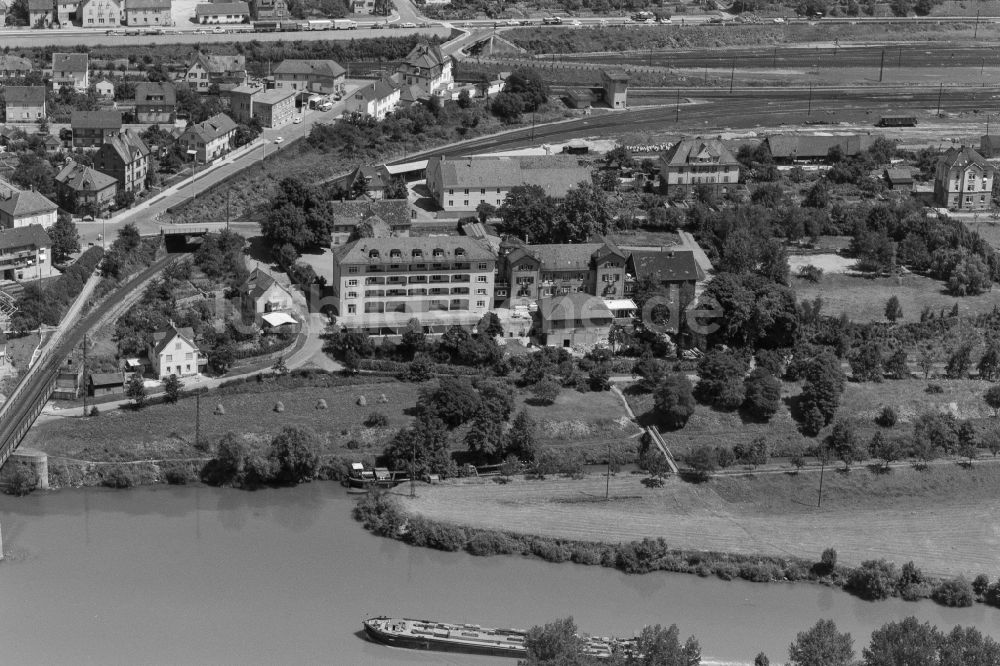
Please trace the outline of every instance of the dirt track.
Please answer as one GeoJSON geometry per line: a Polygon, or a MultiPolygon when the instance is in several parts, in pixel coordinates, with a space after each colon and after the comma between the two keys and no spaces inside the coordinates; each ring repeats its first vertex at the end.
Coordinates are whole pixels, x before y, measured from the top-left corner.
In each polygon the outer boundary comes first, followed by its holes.
{"type": "Polygon", "coordinates": [[[928,573],[975,575],[982,572],[995,576],[1000,568],[1000,498],[964,498],[951,501],[904,498],[880,498],[867,508],[837,504],[835,495],[822,510],[811,509],[798,499],[787,511],[759,510],[755,504],[728,502],[708,485],[691,485],[672,478],[662,489],[650,490],[641,485],[637,476],[611,478],[611,502],[604,502],[605,478],[596,476],[581,480],[558,479],[543,482],[516,480],[504,485],[483,481],[423,488],[416,499],[403,498],[407,507],[430,518],[467,525],[572,539],[614,542],[661,536],[674,548],[797,556],[817,559],[824,547],[835,547],[843,564],[859,564],[862,560],[883,557],[900,564],[913,560],[928,573]]]}

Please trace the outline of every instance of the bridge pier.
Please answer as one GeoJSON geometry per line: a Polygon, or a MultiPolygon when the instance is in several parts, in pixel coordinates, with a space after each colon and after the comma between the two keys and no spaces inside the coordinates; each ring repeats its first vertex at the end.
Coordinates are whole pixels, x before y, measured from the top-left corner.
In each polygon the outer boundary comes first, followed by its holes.
{"type": "Polygon", "coordinates": [[[11,470],[19,463],[26,465],[34,474],[36,482],[36,488],[42,490],[49,490],[48,467],[48,457],[46,453],[32,449],[26,448],[20,448],[11,453],[8,460],[9,465],[5,465],[4,472],[0,477],[6,482],[11,470]]]}

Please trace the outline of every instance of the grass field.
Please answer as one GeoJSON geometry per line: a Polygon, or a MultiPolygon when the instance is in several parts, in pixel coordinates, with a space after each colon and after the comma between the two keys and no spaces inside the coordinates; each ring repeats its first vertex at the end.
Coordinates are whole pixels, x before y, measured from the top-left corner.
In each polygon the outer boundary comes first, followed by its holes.
{"type": "Polygon", "coordinates": [[[847,474],[829,472],[825,475],[823,508],[815,508],[819,474],[777,474],[718,479],[696,486],[671,477],[661,489],[648,489],[641,485],[638,476],[622,475],[611,479],[611,501],[604,502],[605,478],[594,475],[581,480],[513,481],[503,485],[478,480],[421,489],[416,498],[399,497],[408,509],[433,519],[474,526],[571,539],[617,542],[663,536],[671,548],[818,558],[824,548],[835,547],[842,563],[855,566],[864,560],[883,557],[901,564],[911,560],[927,572],[940,575],[995,573],[1000,537],[996,516],[1000,508],[1000,465],[980,463],[970,471],[955,465],[935,466],[924,472],[901,468],[886,475],[860,470],[847,474]]]}
{"type": "Polygon", "coordinates": [[[949,311],[957,302],[961,316],[971,316],[992,311],[997,302],[996,296],[989,292],[977,296],[957,298],[946,293],[941,282],[923,276],[911,274],[896,278],[872,278],[839,274],[824,275],[818,284],[795,278],[791,280],[798,300],[811,300],[817,296],[823,296],[823,314],[838,316],[845,311],[854,322],[884,321],[885,304],[893,294],[900,300],[903,312],[903,321],[918,321],[922,308],[928,306],[936,312],[942,308],[949,311]]]}

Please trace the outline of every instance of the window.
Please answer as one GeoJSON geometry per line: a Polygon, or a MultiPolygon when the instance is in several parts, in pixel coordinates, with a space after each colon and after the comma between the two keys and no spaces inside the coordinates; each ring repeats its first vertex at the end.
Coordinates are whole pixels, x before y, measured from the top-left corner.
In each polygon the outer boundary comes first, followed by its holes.
{"type": "Polygon", "coordinates": [[[463,202],[463,206],[468,207],[469,205],[469,200],[464,200],[463,202]]]}
{"type": "Polygon", "coordinates": [[[178,343],[175,343],[175,350],[177,350],[181,349],[181,345],[182,346],[180,342],[176,342],[178,343]]]}
{"type": "Polygon", "coordinates": [[[353,287],[358,285],[358,280],[356,279],[351,279],[349,280],[348,281],[348,286],[353,287]]]}
{"type": "Polygon", "coordinates": [[[190,372],[191,371],[191,367],[190,364],[186,364],[185,369],[186,372],[190,372]]]}
{"type": "Polygon", "coordinates": [[[193,359],[193,354],[192,352],[189,352],[185,353],[185,360],[189,360],[188,361],[193,359]]]}
{"type": "Polygon", "coordinates": [[[347,298],[349,299],[353,299],[358,297],[358,292],[354,291],[351,291],[347,292],[347,298]]]}
{"type": "Polygon", "coordinates": [[[401,258],[401,251],[397,249],[395,249],[390,251],[390,258],[401,258]]]}
{"type": "Polygon", "coordinates": [[[497,195],[498,194],[501,194],[501,189],[498,187],[496,190],[497,195]]]}
{"type": "Polygon", "coordinates": [[[450,207],[454,206],[454,201],[452,200],[448,200],[448,206],[450,207]]]}
{"type": "Polygon", "coordinates": [[[477,277],[477,283],[487,283],[488,281],[488,277],[484,275],[480,275],[478,276],[477,277]]]}
{"type": "Polygon", "coordinates": [[[486,289],[477,289],[477,295],[486,295],[487,291],[486,289]]]}
{"type": "Polygon", "coordinates": [[[449,189],[448,192],[449,195],[453,195],[454,193],[454,189],[449,189]]]}
{"type": "Polygon", "coordinates": [[[483,308],[481,307],[485,307],[485,301],[484,301],[481,300],[476,302],[477,306],[478,307],[483,308]]]}
{"type": "Polygon", "coordinates": [[[356,312],[356,305],[354,304],[349,304],[347,308],[348,314],[355,314],[356,312]]]}
{"type": "Polygon", "coordinates": [[[358,269],[359,270],[357,266],[349,266],[348,269],[348,273],[358,273],[358,269]]]}
{"type": "Polygon", "coordinates": [[[414,249],[413,251],[412,249],[411,256],[414,258],[418,258],[422,257],[422,250],[418,249],[414,249]]]}
{"type": "Polygon", "coordinates": [[[165,359],[167,363],[172,362],[172,355],[166,355],[165,359]]]}
{"type": "Polygon", "coordinates": [[[485,195],[486,194],[486,190],[485,188],[481,188],[481,195],[485,195]]]}
{"type": "Polygon", "coordinates": [[[466,188],[464,190],[464,195],[468,195],[469,194],[469,190],[470,189],[466,188]]]}

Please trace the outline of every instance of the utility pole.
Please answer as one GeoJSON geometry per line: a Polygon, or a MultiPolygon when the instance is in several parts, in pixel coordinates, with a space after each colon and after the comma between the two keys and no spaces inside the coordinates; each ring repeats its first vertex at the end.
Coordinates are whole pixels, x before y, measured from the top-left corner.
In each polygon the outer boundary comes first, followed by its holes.
{"type": "Polygon", "coordinates": [[[735,70],[736,58],[734,57],[732,62],[731,75],[730,87],[729,91],[731,95],[733,90],[735,70]]]}
{"type": "Polygon", "coordinates": [[[881,53],[880,71],[879,76],[879,82],[881,83],[883,80],[884,65],[885,57],[885,50],[883,49],[881,53]]]}
{"type": "Polygon", "coordinates": [[[231,187],[227,189],[227,205],[226,209],[227,213],[226,218],[226,229],[229,230],[230,220],[230,203],[231,187]]]}
{"type": "Polygon", "coordinates": [[[813,84],[810,81],[809,88],[808,105],[807,116],[811,116],[811,104],[813,84]]]}
{"type": "Polygon", "coordinates": [[[413,498],[415,497],[415,440],[411,444],[410,478],[410,497],[413,498]]]}
{"type": "Polygon", "coordinates": [[[777,52],[776,46],[773,50],[772,59],[772,68],[776,68],[776,50],[777,52]]]}
{"type": "Polygon", "coordinates": [[[901,61],[902,47],[900,46],[898,50],[897,67],[897,68],[901,68],[901,61]]]}
{"type": "Polygon", "coordinates": [[[195,448],[199,448],[198,447],[200,440],[200,392],[196,392],[196,428],[195,443],[194,441],[195,448]]]}
{"type": "Polygon", "coordinates": [[[679,110],[680,92],[679,87],[676,92],[675,113],[675,122],[679,122],[679,110]]]}
{"type": "Polygon", "coordinates": [[[825,454],[821,454],[821,474],[819,487],[818,502],[818,507],[821,507],[822,499],[823,482],[825,469],[825,454]]]}
{"type": "Polygon", "coordinates": [[[87,416],[87,372],[87,335],[85,334],[83,338],[83,364],[82,368],[83,372],[83,380],[84,384],[83,389],[84,393],[83,398],[83,417],[87,416]]]}
{"type": "Polygon", "coordinates": [[[978,34],[978,25],[980,16],[980,12],[978,9],[976,19],[974,33],[974,39],[976,39],[978,34]]]}
{"type": "Polygon", "coordinates": [[[943,82],[939,84],[939,92],[937,108],[936,116],[940,118],[941,110],[941,104],[943,92],[943,82]]]}

